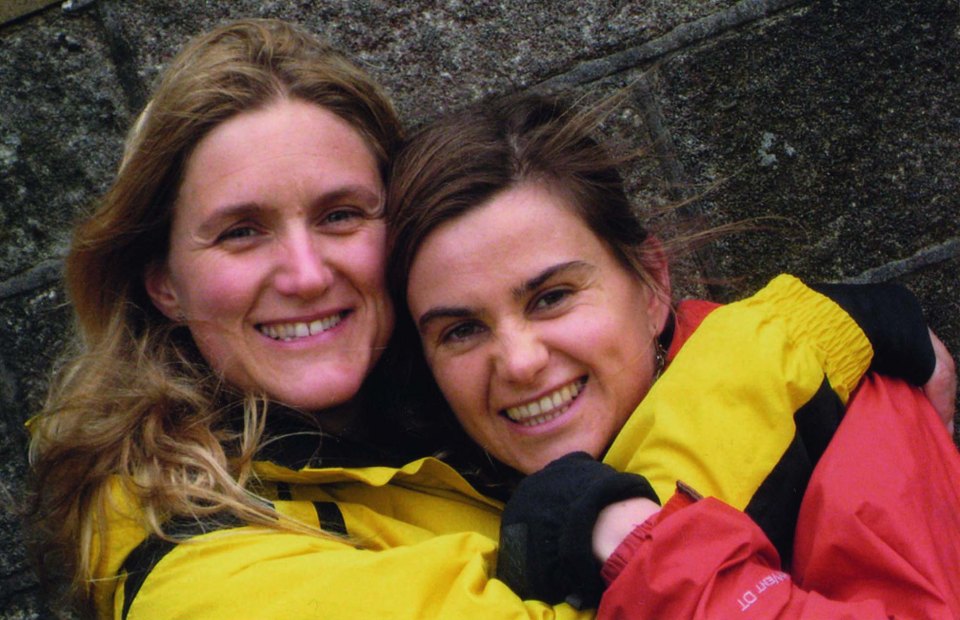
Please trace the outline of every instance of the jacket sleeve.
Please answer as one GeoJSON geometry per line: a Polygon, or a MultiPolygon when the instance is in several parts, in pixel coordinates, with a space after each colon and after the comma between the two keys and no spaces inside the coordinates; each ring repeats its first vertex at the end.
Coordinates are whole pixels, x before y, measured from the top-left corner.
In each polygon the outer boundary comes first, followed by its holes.
{"type": "Polygon", "coordinates": [[[135,537],[133,551],[120,547],[108,557],[118,557],[122,566],[104,565],[98,584],[104,593],[99,617],[123,619],[209,618],[308,619],[390,618],[404,620],[441,618],[574,620],[589,618],[565,604],[554,606],[520,598],[494,576],[500,515],[499,503],[480,495],[446,464],[426,457],[400,467],[330,468],[290,470],[271,462],[256,462],[262,496],[271,501],[279,515],[309,528],[309,534],[248,525],[225,517],[216,520],[172,519],[164,528],[183,542],[131,536],[124,526],[140,522],[136,505],[110,516],[108,535],[118,543],[135,537]]]}
{"type": "Polygon", "coordinates": [[[697,618],[888,618],[907,619],[960,617],[960,590],[955,575],[960,558],[960,486],[960,454],[922,393],[904,382],[870,375],[851,400],[847,414],[810,480],[800,512],[793,564],[789,575],[781,570],[779,557],[766,537],[748,517],[714,499],[695,501],[686,493],[677,492],[658,515],[636,529],[604,566],[604,576],[610,584],[597,617],[639,619],[670,617],[697,618]]]}
{"type": "MultiPolygon", "coordinates": [[[[794,475],[801,484],[809,474],[810,457],[807,442],[798,443],[798,436],[810,428],[827,438],[843,413],[843,406],[869,366],[872,352],[869,342],[854,321],[834,303],[789,276],[780,276],[753,297],[713,310],[686,341],[618,434],[602,460],[617,469],[646,476],[661,499],[670,497],[678,480],[684,481],[705,495],[718,498],[737,509],[746,508],[771,472],[794,475]],[[800,465],[780,462],[797,454],[802,457],[800,465]]],[[[791,483],[772,485],[774,491],[797,486],[791,483]]],[[[778,497],[769,501],[777,505],[783,501],[778,497]]]]}
{"type": "Polygon", "coordinates": [[[797,515],[810,475],[841,421],[850,395],[869,368],[874,350],[863,331],[839,305],[790,276],[783,275],[750,298],[713,310],[675,353],[669,366],[628,420],[602,460],[616,469],[646,476],[660,498],[670,498],[677,481],[683,481],[702,493],[748,513],[769,537],[784,560],[790,562],[797,515]]]}
{"type": "Polygon", "coordinates": [[[418,620],[434,618],[493,619],[507,618],[570,619],[591,617],[564,604],[552,607],[536,601],[522,601],[501,582],[489,577],[495,542],[476,533],[440,535],[417,543],[377,551],[357,549],[351,541],[243,527],[204,534],[177,545],[152,568],[129,606],[124,606],[126,583],[118,584],[113,617],[133,619],[187,618],[333,619],[382,618],[418,620]]]}
{"type": "Polygon", "coordinates": [[[844,284],[810,284],[811,288],[828,297],[842,308],[853,318],[869,339],[874,352],[870,370],[890,376],[904,379],[915,385],[921,385],[928,381],[934,370],[936,359],[925,319],[919,301],[907,288],[894,283],[856,285],[844,284]]]}
{"type": "Polygon", "coordinates": [[[746,516],[711,497],[671,512],[668,507],[678,496],[673,497],[663,511],[670,513],[650,527],[640,525],[621,546],[614,555],[630,555],[619,572],[605,569],[605,574],[613,579],[602,600],[597,617],[601,620],[623,619],[634,620],[672,618],[699,620],[735,618],[757,619],[852,620],[889,620],[881,603],[874,600],[843,602],[830,601],[816,593],[802,591],[781,568],[778,555],[760,529],[746,516]]]}

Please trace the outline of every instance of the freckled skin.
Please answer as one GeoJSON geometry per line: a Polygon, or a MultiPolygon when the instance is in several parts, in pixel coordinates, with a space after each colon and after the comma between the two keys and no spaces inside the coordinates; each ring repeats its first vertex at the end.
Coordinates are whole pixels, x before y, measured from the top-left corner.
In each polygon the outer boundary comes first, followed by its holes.
{"type": "Polygon", "coordinates": [[[384,349],[393,328],[393,311],[384,284],[385,225],[381,216],[383,187],[375,157],[358,132],[336,115],[312,103],[283,99],[257,110],[243,113],[218,126],[201,141],[189,159],[175,205],[168,261],[147,271],[145,284],[156,306],[173,320],[186,320],[198,346],[210,366],[236,387],[264,391],[271,399],[313,412],[351,400],[384,349]],[[309,337],[283,341],[267,337],[259,328],[264,325],[281,326],[323,321],[331,328],[309,337]]]}
{"type": "Polygon", "coordinates": [[[425,354],[442,391],[469,435],[498,459],[524,473],[532,473],[559,456],[578,449],[599,456],[649,389],[654,372],[654,338],[662,330],[668,311],[667,304],[622,264],[561,199],[538,184],[523,184],[496,195],[491,201],[437,228],[423,243],[411,267],[407,302],[420,325],[425,354]],[[501,415],[504,409],[529,402],[586,377],[584,389],[560,417],[527,429],[501,415]]]}

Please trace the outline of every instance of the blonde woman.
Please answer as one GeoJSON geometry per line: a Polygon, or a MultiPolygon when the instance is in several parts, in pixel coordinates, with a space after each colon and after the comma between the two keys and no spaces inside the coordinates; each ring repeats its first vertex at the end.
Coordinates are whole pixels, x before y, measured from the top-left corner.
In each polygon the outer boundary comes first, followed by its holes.
{"type": "Polygon", "coordinates": [[[494,561],[501,504],[474,491],[451,467],[429,457],[404,399],[402,378],[389,371],[386,354],[395,316],[384,286],[384,171],[400,138],[400,124],[380,87],[340,53],[284,22],[251,20],[224,25],[193,40],[172,62],[130,137],[122,167],[100,206],[76,228],[65,274],[78,325],[75,354],[58,377],[45,409],[32,423],[36,530],[44,570],[68,583],[75,607],[85,616],[128,618],[413,618],[586,617],[571,608],[521,600],[488,573],[494,561]]]}

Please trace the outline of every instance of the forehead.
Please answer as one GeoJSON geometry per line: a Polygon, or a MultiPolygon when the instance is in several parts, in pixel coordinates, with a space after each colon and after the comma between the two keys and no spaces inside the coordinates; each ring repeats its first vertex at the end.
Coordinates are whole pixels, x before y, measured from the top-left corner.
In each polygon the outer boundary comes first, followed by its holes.
{"type": "Polygon", "coordinates": [[[465,257],[474,256],[482,260],[502,254],[501,249],[513,244],[542,246],[575,240],[583,242],[595,236],[565,200],[539,184],[522,184],[498,193],[489,200],[453,219],[443,223],[429,233],[421,245],[415,260],[425,255],[448,257],[465,257]]]}
{"type": "Polygon", "coordinates": [[[523,184],[498,194],[484,204],[439,226],[427,236],[418,251],[411,268],[408,296],[411,307],[469,292],[487,292],[495,285],[507,289],[559,263],[585,261],[600,267],[613,266],[613,258],[608,250],[563,198],[539,184],[523,184]]]}
{"type": "Polygon", "coordinates": [[[272,190],[278,185],[292,182],[321,181],[336,183],[379,185],[380,179],[376,158],[364,139],[348,122],[323,107],[299,100],[281,99],[264,107],[242,113],[227,120],[216,127],[199,142],[187,161],[181,191],[208,195],[264,185],[272,190]]]}

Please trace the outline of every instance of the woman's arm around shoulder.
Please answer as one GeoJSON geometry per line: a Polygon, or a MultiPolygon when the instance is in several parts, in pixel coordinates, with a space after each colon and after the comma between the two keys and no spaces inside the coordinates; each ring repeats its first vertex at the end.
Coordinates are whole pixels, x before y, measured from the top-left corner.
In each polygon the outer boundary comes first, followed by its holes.
{"type": "Polygon", "coordinates": [[[115,617],[133,619],[254,617],[263,619],[314,618],[350,620],[363,617],[406,619],[443,618],[484,619],[512,618],[571,619],[592,617],[564,605],[552,607],[536,601],[521,601],[505,584],[489,577],[495,542],[476,533],[446,534],[417,543],[381,550],[357,549],[357,542],[245,527],[206,534],[178,545],[153,568],[128,606],[123,604],[124,587],[118,587],[115,617]]]}
{"type": "Polygon", "coordinates": [[[778,554],[761,530],[744,514],[712,498],[694,500],[683,491],[679,491],[661,511],[633,530],[604,564],[603,576],[610,581],[598,611],[598,619],[651,620],[661,618],[686,618],[697,620],[736,618],[834,620],[888,620],[888,615],[879,601],[836,602],[799,588],[781,568],[778,554]]]}

